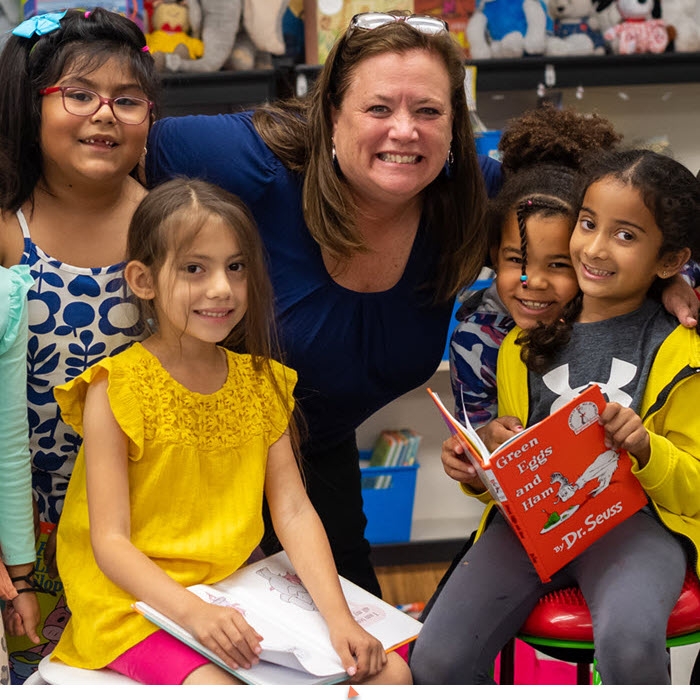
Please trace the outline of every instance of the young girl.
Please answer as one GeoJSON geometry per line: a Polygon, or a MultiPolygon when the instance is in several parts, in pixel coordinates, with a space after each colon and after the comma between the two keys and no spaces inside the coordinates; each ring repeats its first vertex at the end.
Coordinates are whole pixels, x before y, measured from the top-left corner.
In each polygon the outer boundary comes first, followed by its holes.
{"type": "Polygon", "coordinates": [[[611,148],[622,139],[610,121],[598,115],[586,115],[570,108],[560,110],[548,105],[528,112],[510,122],[499,143],[505,183],[499,194],[488,203],[488,241],[491,260],[497,274],[495,283],[481,294],[470,296],[458,311],[459,324],[453,334],[450,346],[451,379],[457,417],[464,421],[465,411],[474,427],[479,428],[497,416],[496,383],[496,360],[499,346],[505,336],[516,324],[525,329],[554,321],[578,290],[568,251],[569,237],[574,225],[580,190],[577,174],[583,160],[588,153],[611,148]],[[527,259],[522,255],[522,241],[529,239],[527,259]],[[527,286],[522,285],[521,275],[527,275],[527,286]]]}
{"type": "Polygon", "coordinates": [[[146,191],[132,176],[143,153],[152,119],[159,78],[145,44],[144,35],[131,20],[99,8],[91,12],[72,10],[30,19],[14,29],[0,56],[0,238],[0,263],[6,267],[20,263],[28,264],[35,283],[29,294],[28,395],[34,495],[42,522],[57,523],[80,440],[74,431],[61,421],[52,388],[76,376],[90,365],[121,350],[137,337],[135,307],[128,299],[122,276],[129,220],[146,191]]]}
{"type": "Polygon", "coordinates": [[[3,617],[6,622],[7,632],[13,636],[26,634],[32,642],[38,643],[39,606],[35,590],[36,584],[33,578],[35,554],[26,400],[26,358],[27,326],[26,295],[33,281],[26,266],[16,266],[9,269],[0,266],[0,384],[3,388],[3,399],[0,403],[0,432],[3,454],[0,464],[1,483],[0,490],[0,599],[4,601],[3,615],[0,619],[0,684],[8,684],[10,677],[7,651],[3,631],[3,617]]]}
{"type": "Polygon", "coordinates": [[[54,653],[63,662],[85,668],[109,667],[146,684],[235,683],[234,677],[144,619],[130,605],[140,598],[175,620],[234,668],[249,667],[258,659],[261,638],[237,611],[203,602],[184,587],[221,580],[245,563],[263,534],[262,499],[267,498],[277,535],[329,626],[333,645],[354,682],[406,683],[411,678],[404,661],[396,654],[385,655],[380,643],[356,624],[343,598],[325,532],[306,495],[289,436],[296,373],[271,359],[273,299],[260,240],[247,209],[238,198],[203,182],[176,179],[153,190],[136,210],[129,232],[126,281],[145,306],[144,320],[154,329],[152,335],[117,356],[104,359],[55,392],[64,418],[84,439],[67,494],[58,536],[58,562],[72,616],[54,653]],[[219,346],[223,341],[235,347],[244,344],[248,354],[236,354],[219,346]]]}
{"type": "Polygon", "coordinates": [[[543,585],[521,545],[476,478],[465,487],[488,504],[477,539],[446,584],[418,638],[410,664],[417,683],[491,683],[490,668],[498,651],[519,629],[540,597],[549,591],[578,584],[592,614],[598,669],[604,684],[670,684],[665,635],[669,614],[677,601],[688,564],[696,570],[700,543],[700,489],[700,414],[694,410],[700,390],[700,337],[666,313],[656,298],[665,281],[677,273],[692,254],[696,260],[700,250],[697,222],[700,211],[700,184],[685,167],[667,157],[648,151],[603,154],[594,161],[570,246],[571,258],[581,291],[556,322],[524,333],[516,327],[505,339],[498,358],[499,415],[513,415],[526,426],[546,417],[556,399],[572,396],[595,380],[610,400],[600,418],[611,448],[627,450],[633,459],[633,471],[648,494],[650,504],[602,537],[543,585]]]}

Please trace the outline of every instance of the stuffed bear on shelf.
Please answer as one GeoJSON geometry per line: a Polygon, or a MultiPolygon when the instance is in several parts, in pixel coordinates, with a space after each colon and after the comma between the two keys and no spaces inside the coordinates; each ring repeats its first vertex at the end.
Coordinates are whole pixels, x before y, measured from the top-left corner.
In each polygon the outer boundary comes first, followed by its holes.
{"type": "Polygon", "coordinates": [[[176,53],[165,53],[164,72],[211,72],[221,70],[244,70],[272,68],[272,55],[284,55],[285,47],[282,29],[282,19],[290,0],[198,0],[201,7],[201,26],[192,33],[202,38],[205,53],[199,58],[184,57],[176,53]]]}
{"type": "Polygon", "coordinates": [[[192,29],[192,24],[190,20],[190,11],[194,13],[196,26],[200,9],[197,0],[155,0],[152,4],[152,13],[150,21],[152,31],[146,34],[147,44],[159,70],[163,70],[165,66],[165,55],[170,54],[175,54],[183,58],[198,59],[204,54],[204,45],[201,40],[191,35],[192,29]]]}
{"type": "Polygon", "coordinates": [[[602,34],[591,20],[591,16],[596,10],[596,3],[589,0],[547,0],[547,11],[553,22],[552,31],[547,35],[545,54],[551,56],[557,56],[600,55],[606,53],[606,44],[602,34]]]}
{"type": "Polygon", "coordinates": [[[525,54],[540,55],[544,54],[547,16],[543,3],[538,0],[479,0],[476,11],[471,16],[466,27],[466,34],[471,58],[477,59],[488,58],[519,58],[525,54]]]}
{"type": "Polygon", "coordinates": [[[664,21],[660,19],[652,19],[652,13],[654,4],[653,0],[616,0],[616,5],[621,17],[621,22],[606,30],[604,36],[615,54],[656,53],[664,52],[670,40],[669,30],[664,21]]]}
{"type": "Polygon", "coordinates": [[[695,0],[663,0],[661,7],[661,16],[668,27],[672,27],[675,33],[674,41],[674,52],[695,52],[700,51],[700,26],[696,13],[700,8],[695,0]]]}

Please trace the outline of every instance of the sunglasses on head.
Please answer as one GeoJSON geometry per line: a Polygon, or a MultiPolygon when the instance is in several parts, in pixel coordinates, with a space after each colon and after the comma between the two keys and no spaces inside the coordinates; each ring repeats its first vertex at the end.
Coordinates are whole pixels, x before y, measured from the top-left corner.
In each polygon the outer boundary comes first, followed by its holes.
{"type": "Polygon", "coordinates": [[[402,22],[407,24],[422,33],[432,35],[450,31],[447,22],[442,19],[436,17],[424,15],[415,15],[399,16],[386,13],[376,12],[367,12],[354,15],[351,20],[347,32],[346,37],[350,37],[353,32],[357,29],[370,30],[393,23],[402,22]]]}

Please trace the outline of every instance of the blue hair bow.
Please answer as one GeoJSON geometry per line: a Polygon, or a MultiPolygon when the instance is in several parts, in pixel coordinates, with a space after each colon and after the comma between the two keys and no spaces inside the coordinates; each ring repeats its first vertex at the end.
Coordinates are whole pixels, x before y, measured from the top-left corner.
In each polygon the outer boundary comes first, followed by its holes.
{"type": "Polygon", "coordinates": [[[55,13],[48,13],[32,17],[26,20],[12,30],[13,35],[31,39],[34,35],[42,36],[50,33],[60,28],[60,20],[65,16],[66,11],[55,13]]]}

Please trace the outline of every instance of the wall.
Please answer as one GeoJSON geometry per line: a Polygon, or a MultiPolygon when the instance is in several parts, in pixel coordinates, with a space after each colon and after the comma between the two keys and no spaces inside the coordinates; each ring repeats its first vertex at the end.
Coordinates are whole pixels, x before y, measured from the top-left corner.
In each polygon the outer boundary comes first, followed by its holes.
{"type": "MultiPolygon", "coordinates": [[[[696,174],[700,169],[700,140],[698,136],[698,115],[700,111],[700,91],[695,83],[582,88],[581,99],[577,99],[577,89],[566,89],[561,91],[563,104],[575,106],[580,111],[596,111],[610,119],[625,137],[625,145],[638,145],[643,146],[660,141],[669,142],[670,154],[696,174]]],[[[488,92],[479,94],[478,113],[489,129],[501,129],[509,118],[515,117],[524,109],[535,108],[537,97],[535,90],[498,93],[488,92]]]]}

